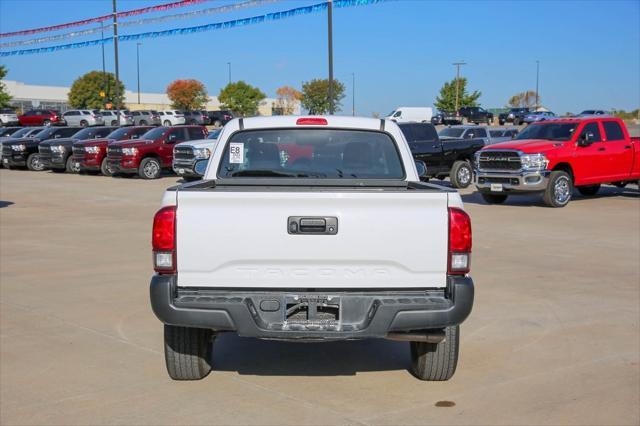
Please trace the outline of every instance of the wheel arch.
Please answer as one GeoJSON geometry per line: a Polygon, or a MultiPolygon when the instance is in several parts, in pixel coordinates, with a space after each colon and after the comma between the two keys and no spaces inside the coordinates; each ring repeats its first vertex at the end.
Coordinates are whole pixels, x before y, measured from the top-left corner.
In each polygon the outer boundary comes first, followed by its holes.
{"type": "Polygon", "coordinates": [[[575,184],[575,178],[573,170],[570,164],[565,162],[563,162],[556,164],[552,169],[552,171],[564,171],[568,173],[571,178],[573,184],[574,182],[575,184]]]}
{"type": "Polygon", "coordinates": [[[160,155],[155,152],[148,152],[141,157],[140,162],[147,158],[154,158],[158,160],[162,167],[162,160],[160,155]]]}

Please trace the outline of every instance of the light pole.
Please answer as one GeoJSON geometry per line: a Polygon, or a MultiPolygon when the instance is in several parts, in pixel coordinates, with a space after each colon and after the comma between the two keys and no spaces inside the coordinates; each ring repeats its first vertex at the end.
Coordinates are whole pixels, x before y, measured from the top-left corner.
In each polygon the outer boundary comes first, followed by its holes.
{"type": "Polygon", "coordinates": [[[536,111],[538,110],[539,106],[539,60],[536,60],[536,111]]]}
{"type": "Polygon", "coordinates": [[[456,86],[455,107],[455,111],[457,114],[459,102],[459,88],[460,70],[460,66],[465,65],[467,64],[463,61],[458,62],[452,64],[456,66],[457,70],[456,75],[456,86]]]}
{"type": "Polygon", "coordinates": [[[228,68],[228,82],[230,85],[232,80],[231,77],[231,62],[227,62],[228,68]]]}
{"type": "MultiPolygon", "coordinates": [[[[105,60],[105,51],[104,42],[101,43],[102,62],[103,84],[103,91],[105,96],[103,98],[103,108],[106,106],[108,93],[109,92],[108,87],[108,81],[106,73],[105,60]]],[[[104,22],[101,22],[101,39],[104,39],[104,22]]]]}
{"type": "Polygon", "coordinates": [[[355,73],[352,73],[352,116],[355,116],[355,73]]]}
{"type": "Polygon", "coordinates": [[[332,0],[329,0],[327,5],[328,17],[328,59],[329,73],[328,86],[329,108],[329,114],[332,115],[334,114],[333,89],[333,54],[332,31],[332,0]]]}
{"type": "Polygon", "coordinates": [[[117,11],[116,0],[112,0],[113,12],[113,33],[114,45],[115,67],[115,76],[114,99],[116,108],[119,108],[120,106],[118,102],[119,92],[119,66],[118,43],[118,32],[117,15],[117,11]]]}
{"type": "Polygon", "coordinates": [[[136,47],[137,67],[137,99],[139,105],[141,103],[140,98],[140,70],[139,51],[139,47],[143,44],[139,42],[137,44],[136,42],[136,47]]]}

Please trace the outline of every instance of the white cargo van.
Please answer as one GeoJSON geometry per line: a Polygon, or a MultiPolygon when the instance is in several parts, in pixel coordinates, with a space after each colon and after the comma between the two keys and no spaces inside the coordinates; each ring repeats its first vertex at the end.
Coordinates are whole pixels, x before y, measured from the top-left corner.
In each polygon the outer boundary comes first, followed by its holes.
{"type": "Polygon", "coordinates": [[[384,118],[395,121],[399,123],[408,122],[430,122],[433,115],[433,109],[430,107],[399,107],[384,118]]]}

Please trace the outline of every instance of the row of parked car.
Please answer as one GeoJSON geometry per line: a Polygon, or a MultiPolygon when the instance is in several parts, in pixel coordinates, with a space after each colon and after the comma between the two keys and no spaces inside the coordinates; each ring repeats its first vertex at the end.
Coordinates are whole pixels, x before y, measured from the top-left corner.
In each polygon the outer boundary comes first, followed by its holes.
{"type": "Polygon", "coordinates": [[[2,109],[0,113],[0,126],[41,126],[60,125],[85,127],[98,126],[144,126],[149,125],[153,126],[198,125],[212,125],[220,128],[233,118],[234,114],[228,110],[211,111],[143,110],[132,111],[126,110],[97,110],[79,109],[71,110],[61,113],[57,110],[43,109],[32,109],[18,116],[12,109],[2,109]]]}
{"type": "MultiPolygon", "coordinates": [[[[148,125],[120,127],[111,126],[79,127],[81,126],[6,128],[0,133],[3,141],[3,166],[8,167],[25,167],[34,172],[49,169],[55,172],[98,172],[107,176],[118,174],[132,175],[137,174],[144,179],[153,179],[160,176],[163,169],[172,170],[187,180],[200,178],[194,168],[196,160],[209,158],[219,130],[208,133],[203,126],[191,125],[153,127],[148,125]]],[[[434,126],[428,123],[401,123],[400,127],[410,142],[421,142],[430,141],[433,145],[428,160],[431,176],[443,179],[451,174],[451,182],[458,188],[467,187],[471,182],[472,169],[465,161],[472,158],[474,152],[484,146],[513,139],[519,131],[514,128],[491,128],[469,125],[447,127],[438,134],[434,126]]],[[[421,155],[427,154],[422,150],[421,155]]]]}
{"type": "MultiPolygon", "coordinates": [[[[511,195],[536,191],[544,193],[546,204],[560,208],[569,201],[574,186],[584,195],[594,195],[602,183],[614,183],[620,186],[640,178],[640,144],[637,138],[631,138],[622,120],[604,115],[552,119],[534,123],[520,132],[514,128],[497,128],[469,125],[451,126],[438,131],[432,123],[398,123],[415,159],[426,167],[421,175],[424,180],[449,178],[455,188],[465,188],[474,183],[488,203],[502,203],[511,195]]],[[[2,164],[9,168],[25,167],[35,171],[50,169],[55,172],[84,172],[126,176],[138,175],[146,180],[160,177],[163,171],[172,171],[187,180],[199,179],[201,175],[195,165],[202,160],[208,160],[215,147],[221,128],[209,133],[204,126],[194,125],[164,126],[30,127],[17,127],[0,129],[2,164]]]]}
{"type": "MultiPolygon", "coordinates": [[[[482,124],[494,124],[494,114],[480,107],[462,107],[456,112],[439,111],[432,116],[431,123],[435,125],[454,125],[472,123],[477,125],[482,124]]],[[[550,111],[542,110],[537,111],[526,107],[510,108],[509,110],[498,115],[498,124],[502,126],[508,123],[511,123],[517,126],[523,124],[527,125],[535,122],[544,121],[556,117],[556,114],[550,111]]],[[[606,115],[606,112],[602,110],[586,110],[581,112],[578,116],[606,115]]]]}
{"type": "Polygon", "coordinates": [[[83,127],[70,126],[28,127],[9,127],[0,129],[1,157],[2,165],[7,168],[26,168],[33,171],[50,170],[54,172],[67,172],[72,173],[85,172],[102,174],[106,176],[118,175],[127,176],[137,175],[145,179],[159,178],[164,170],[174,170],[187,180],[197,178],[193,170],[193,164],[199,159],[207,159],[211,151],[211,145],[221,130],[219,128],[209,133],[205,127],[197,125],[180,125],[178,126],[127,126],[123,127],[109,126],[83,127]],[[181,147],[188,141],[190,146],[186,150],[181,147]],[[174,158],[179,162],[174,168],[174,158]],[[178,153],[175,157],[174,150],[178,153]]]}

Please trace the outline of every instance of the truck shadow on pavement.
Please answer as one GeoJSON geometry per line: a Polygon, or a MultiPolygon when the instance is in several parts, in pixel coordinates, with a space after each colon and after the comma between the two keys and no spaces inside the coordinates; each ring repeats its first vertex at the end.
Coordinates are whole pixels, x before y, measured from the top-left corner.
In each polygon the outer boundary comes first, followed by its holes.
{"type": "MultiPolygon", "coordinates": [[[[603,186],[597,194],[593,196],[583,196],[575,189],[570,204],[572,203],[604,198],[612,198],[616,197],[640,199],[640,192],[637,186],[630,185],[624,188],[618,188],[614,186],[603,186]]],[[[546,207],[542,200],[542,194],[528,194],[526,195],[514,195],[509,197],[502,205],[506,206],[527,207],[546,207]]],[[[460,194],[464,203],[485,205],[490,206],[482,198],[478,191],[468,194],[460,194]]]]}
{"type": "Polygon", "coordinates": [[[375,371],[408,370],[411,363],[408,342],[398,342],[381,339],[329,342],[302,342],[272,341],[240,337],[233,333],[224,333],[215,339],[213,359],[215,371],[235,371],[242,375],[277,376],[350,376],[360,372],[375,371]]]}

